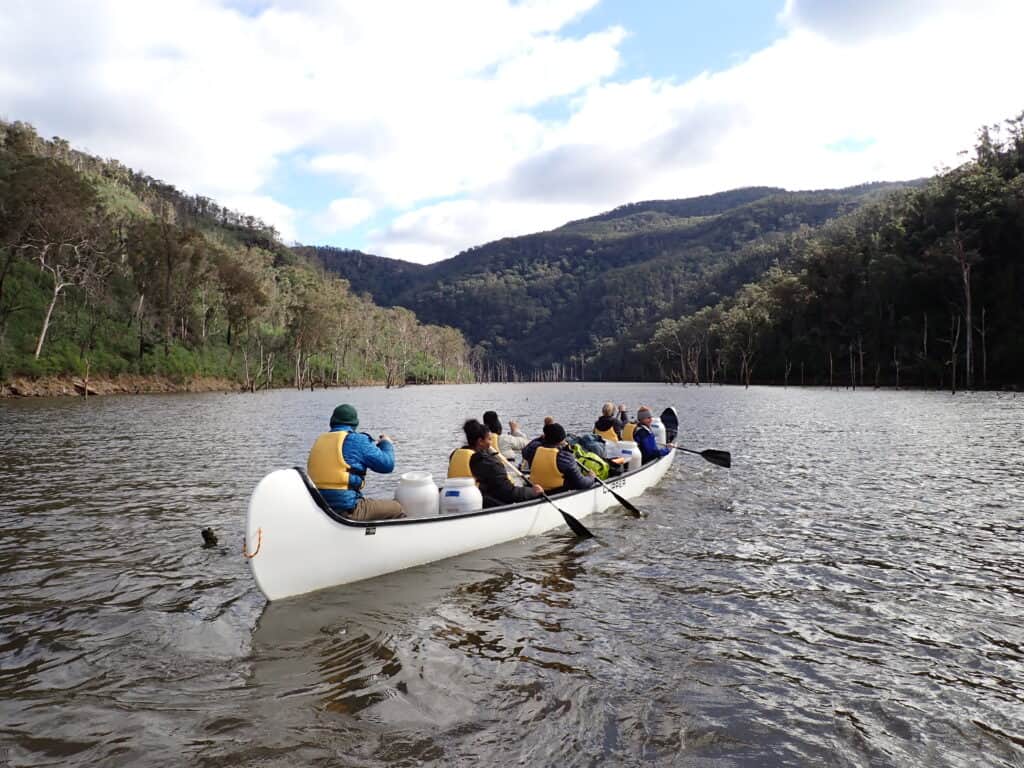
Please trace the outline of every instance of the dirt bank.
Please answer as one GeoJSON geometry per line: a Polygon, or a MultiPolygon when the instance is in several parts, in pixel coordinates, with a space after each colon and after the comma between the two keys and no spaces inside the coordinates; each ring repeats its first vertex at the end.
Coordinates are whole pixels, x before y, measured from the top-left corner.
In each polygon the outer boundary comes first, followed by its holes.
{"type": "MultiPolygon", "coordinates": [[[[88,381],[88,396],[153,393],[239,391],[241,387],[238,383],[228,379],[212,377],[199,377],[182,381],[175,381],[166,377],[126,374],[113,377],[91,377],[88,381]]],[[[77,377],[44,377],[34,379],[19,377],[0,384],[0,397],[32,397],[83,396],[86,390],[86,381],[77,377]]]]}

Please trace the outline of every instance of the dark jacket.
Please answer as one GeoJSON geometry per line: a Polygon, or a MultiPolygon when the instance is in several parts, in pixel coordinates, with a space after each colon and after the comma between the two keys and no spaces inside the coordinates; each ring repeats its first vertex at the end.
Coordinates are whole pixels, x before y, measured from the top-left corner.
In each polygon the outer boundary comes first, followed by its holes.
{"type": "Polygon", "coordinates": [[[652,430],[642,424],[638,424],[634,432],[633,439],[637,444],[641,453],[642,463],[645,464],[669,453],[672,449],[668,447],[659,448],[654,434],[652,430]]]}
{"type": "Polygon", "coordinates": [[[605,416],[602,415],[594,424],[594,431],[598,432],[602,432],[610,428],[613,429],[617,437],[621,438],[623,423],[617,419],[605,416]]]}
{"type": "MultiPolygon", "coordinates": [[[[548,491],[549,494],[570,490],[579,490],[591,488],[596,482],[592,476],[583,475],[574,453],[566,446],[562,446],[556,458],[556,466],[563,476],[565,481],[563,487],[548,491]]],[[[543,444],[543,440],[535,439],[523,449],[523,459],[531,463],[537,447],[556,447],[543,444]]]]}
{"type": "Polygon", "coordinates": [[[479,486],[480,491],[483,497],[485,508],[514,503],[531,499],[537,497],[532,488],[513,485],[508,476],[508,468],[498,455],[490,452],[476,452],[470,459],[470,469],[479,486]]]}

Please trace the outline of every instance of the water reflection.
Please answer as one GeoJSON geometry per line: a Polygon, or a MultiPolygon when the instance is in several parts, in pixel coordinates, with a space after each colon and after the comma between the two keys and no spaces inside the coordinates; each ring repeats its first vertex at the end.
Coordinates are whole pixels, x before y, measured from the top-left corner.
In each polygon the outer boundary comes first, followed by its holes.
{"type": "Polygon", "coordinates": [[[566,631],[557,617],[570,606],[576,579],[585,573],[585,553],[575,539],[552,539],[500,546],[498,556],[513,557],[518,569],[494,571],[509,560],[497,560],[493,552],[477,553],[360,583],[268,605],[253,635],[254,678],[261,687],[275,688],[279,697],[314,695],[327,710],[352,716],[394,698],[408,698],[415,709],[426,667],[436,663],[442,646],[454,658],[462,657],[497,663],[522,662],[567,674],[581,674],[557,637],[566,631]],[[510,637],[507,629],[510,605],[532,631],[510,637]],[[407,652],[413,622],[424,630],[411,653],[407,652]],[[424,645],[437,646],[424,661],[424,645]]]}
{"type": "MultiPolygon", "coordinates": [[[[568,387],[525,385],[121,398],[0,403],[0,715],[12,765],[326,764],[413,765],[1021,765],[1024,759],[1024,555],[1022,549],[1024,399],[1001,395],[694,388],[590,384],[568,387]],[[604,400],[676,405],[682,417],[684,445],[732,450],[734,467],[726,472],[687,455],[641,502],[648,519],[608,513],[587,518],[599,538],[583,543],[556,533],[266,607],[240,555],[245,501],[260,476],[300,461],[338,399],[354,401],[370,430],[398,438],[398,472],[427,468],[440,478],[460,421],[492,407],[532,432],[548,411],[570,424],[589,424],[604,400]],[[210,525],[220,536],[220,549],[203,549],[199,530],[210,525]]],[[[373,493],[393,492],[397,476],[373,479],[373,493]]]]}

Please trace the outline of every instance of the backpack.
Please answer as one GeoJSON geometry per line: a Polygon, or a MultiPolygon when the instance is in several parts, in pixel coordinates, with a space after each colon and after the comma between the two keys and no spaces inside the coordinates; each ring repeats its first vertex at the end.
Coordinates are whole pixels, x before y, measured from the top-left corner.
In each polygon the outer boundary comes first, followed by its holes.
{"type": "Polygon", "coordinates": [[[584,434],[570,437],[569,441],[571,445],[578,445],[585,451],[593,453],[600,457],[605,457],[605,440],[600,436],[589,432],[584,434]]]}
{"type": "Polygon", "coordinates": [[[591,451],[586,451],[580,441],[573,445],[572,449],[575,456],[582,469],[590,470],[597,477],[602,480],[607,479],[609,472],[609,464],[597,454],[591,451]]]}

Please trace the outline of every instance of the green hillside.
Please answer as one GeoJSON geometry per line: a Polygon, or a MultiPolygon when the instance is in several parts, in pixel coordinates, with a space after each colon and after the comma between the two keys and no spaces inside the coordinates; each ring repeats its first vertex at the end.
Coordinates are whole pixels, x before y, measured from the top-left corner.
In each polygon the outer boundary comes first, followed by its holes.
{"type": "Polygon", "coordinates": [[[625,339],[644,338],[657,321],[715,303],[757,277],[789,253],[783,244],[799,233],[819,228],[885,193],[907,186],[881,184],[814,192],[788,192],[774,188],[741,189],[692,199],[635,203],[543,233],[505,239],[479,246],[437,264],[416,268],[355,252],[319,251],[324,264],[381,303],[409,307],[427,322],[444,322],[459,327],[483,357],[499,368],[527,377],[555,366],[587,368],[587,377],[630,378],[648,374],[632,370],[622,354],[607,354],[625,339]]]}
{"type": "Polygon", "coordinates": [[[0,384],[15,377],[72,376],[112,377],[120,375],[164,377],[183,382],[200,377],[216,377],[252,389],[288,384],[300,387],[378,381],[397,386],[411,381],[452,381],[472,379],[468,347],[458,330],[422,324],[408,309],[384,309],[352,292],[348,284],[280,241],[275,231],[254,217],[225,209],[206,197],[192,196],[120,164],[75,151],[62,139],[43,140],[28,124],[0,122],[0,384]]]}

